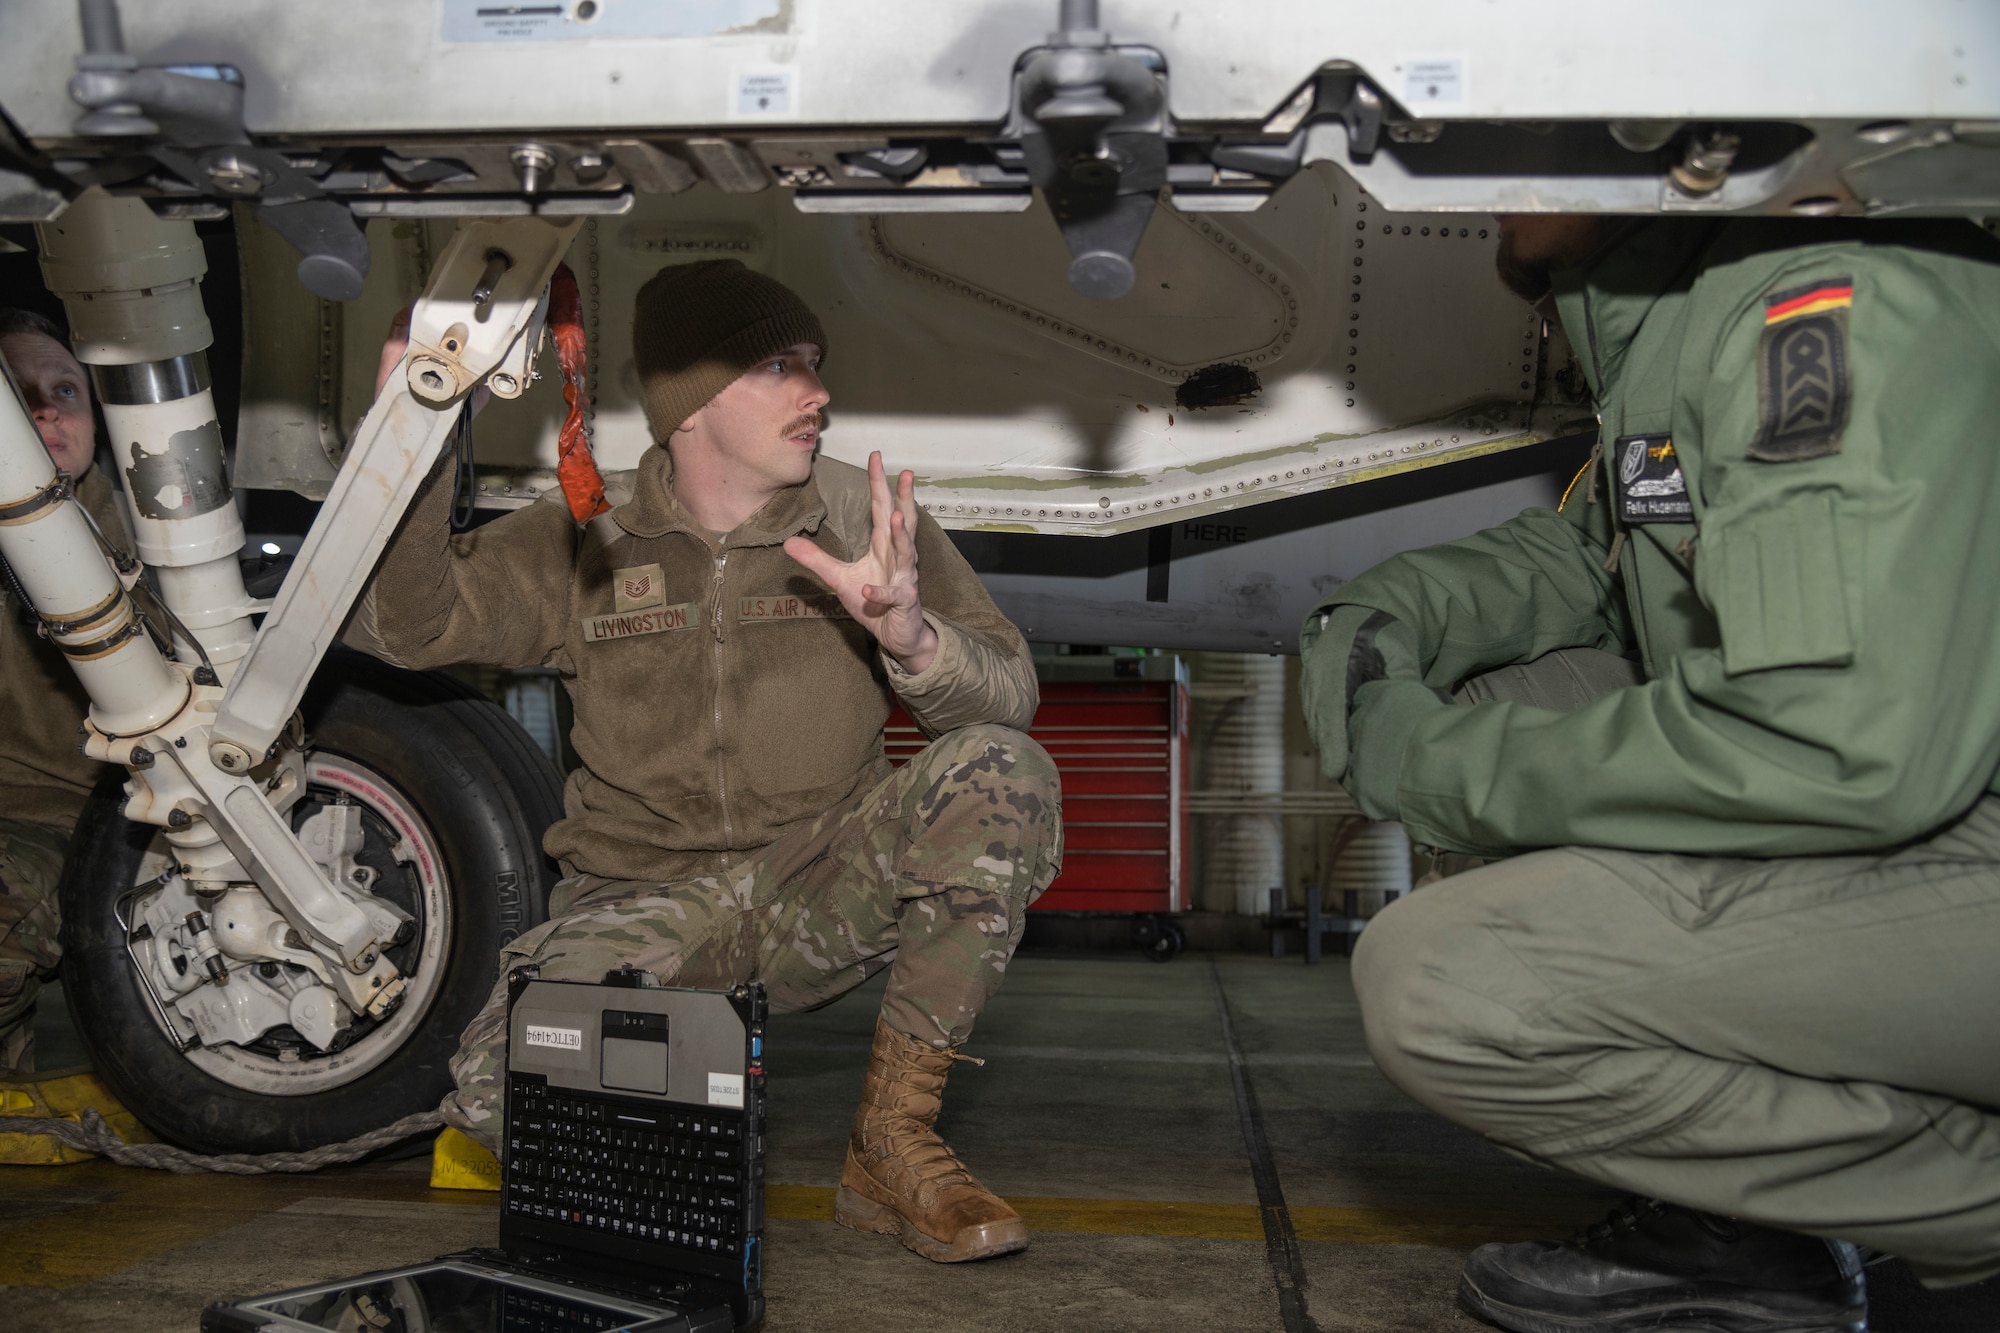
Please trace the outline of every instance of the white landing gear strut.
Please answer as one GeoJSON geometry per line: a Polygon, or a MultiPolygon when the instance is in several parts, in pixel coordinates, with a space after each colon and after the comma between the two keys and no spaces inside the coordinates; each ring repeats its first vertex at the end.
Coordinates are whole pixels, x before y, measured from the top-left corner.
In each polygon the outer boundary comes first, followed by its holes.
{"type": "Polygon", "coordinates": [[[205,262],[191,223],[158,219],[143,202],[90,190],[41,231],[45,277],[68,305],[78,359],[91,368],[125,485],[129,520],[166,612],[162,651],[43,446],[16,389],[0,406],[0,553],[92,700],[83,752],[128,768],[126,816],[163,827],[173,863],[163,877],[187,912],[132,955],[170,1033],[192,1026],[202,1043],[245,1042],[286,1021],[323,1050],[358,1014],[380,1019],[396,1006],[407,982],[383,952],[411,926],[407,912],[372,893],[351,861],[351,831],[308,820],[303,844],[284,812],[304,794],[307,776],[295,714],[310,679],[451,432],[461,403],[483,381],[499,397],[516,397],[528,384],[551,275],[579,224],[528,217],[463,222],[413,312],[409,353],[362,423],[331,491],[276,599],[265,605],[247,597],[237,561],[244,536],[228,483],[204,354],[212,334],[198,293],[205,262]],[[292,996],[289,1011],[254,1003],[251,989],[232,983],[232,966],[272,963],[307,969],[317,981],[292,996]]]}

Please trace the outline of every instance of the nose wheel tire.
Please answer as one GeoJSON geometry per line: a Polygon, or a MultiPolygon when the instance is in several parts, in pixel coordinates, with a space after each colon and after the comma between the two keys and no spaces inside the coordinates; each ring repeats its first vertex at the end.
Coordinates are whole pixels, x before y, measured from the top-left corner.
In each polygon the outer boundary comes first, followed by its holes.
{"type": "MultiPolygon", "coordinates": [[[[94,792],[78,824],[61,886],[64,991],[97,1072],[126,1106],[162,1138],[204,1152],[298,1151],[342,1141],[436,1105],[452,1083],[447,1066],[462,1030],[491,993],[502,944],[546,919],[547,894],[559,874],[540,849],[541,834],[561,813],[560,777],[550,762],[506,712],[450,677],[401,671],[359,654],[337,649],[325,661],[303,705],[309,742],[305,797],[288,814],[296,827],[330,804],[358,806],[363,837],[356,859],[371,892],[407,912],[413,923],[386,952],[408,981],[403,1002],[381,1019],[356,1018],[328,1050],[281,1024],[250,1042],[181,1046],[193,1026],[153,1003],[131,959],[126,922],[167,860],[160,829],[124,818],[123,773],[111,773],[94,792]]],[[[284,984],[282,964],[237,963],[243,985],[284,984]]]]}

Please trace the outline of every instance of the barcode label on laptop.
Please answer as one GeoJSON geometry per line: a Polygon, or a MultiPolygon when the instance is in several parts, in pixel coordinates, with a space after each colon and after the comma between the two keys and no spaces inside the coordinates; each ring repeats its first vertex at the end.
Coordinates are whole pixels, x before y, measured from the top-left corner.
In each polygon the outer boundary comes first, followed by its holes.
{"type": "Polygon", "coordinates": [[[583,1043],[583,1033],[580,1029],[529,1024],[524,1031],[527,1046],[581,1051],[583,1043]]]}
{"type": "Polygon", "coordinates": [[[743,1075],[709,1072],[708,1077],[708,1104],[741,1108],[744,1104],[744,1079],[743,1075]]]}

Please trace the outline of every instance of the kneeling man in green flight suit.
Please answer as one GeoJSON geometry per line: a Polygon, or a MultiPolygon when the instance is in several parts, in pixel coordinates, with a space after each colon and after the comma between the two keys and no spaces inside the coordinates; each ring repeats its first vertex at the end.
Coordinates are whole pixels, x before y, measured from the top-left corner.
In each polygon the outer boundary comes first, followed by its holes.
{"type": "Polygon", "coordinates": [[[1571,1242],[1484,1246],[1467,1261],[1458,1295],[1472,1313],[1513,1330],[1861,1330],[1867,1313],[1859,1246],[1903,1257],[1925,1283],[1946,1287],[2000,1274],[2000,516],[2000,245],[1970,222],[1641,221],[1525,216],[1501,219],[1501,275],[1529,301],[1552,300],[1601,408],[1599,446],[1561,503],[1460,541],[1392,558],[1344,586],[1312,612],[1303,635],[1305,709],[1326,766],[1372,818],[1401,821],[1429,847],[1498,860],[1425,888],[1381,914],[1360,939],[1353,969],[1372,1053],[1390,1078],[1425,1105],[1517,1153],[1635,1195],[1571,1242]]]}
{"type": "Polygon", "coordinates": [[[410,668],[465,662],[556,668],[575,706],[571,742],[581,761],[543,845],[569,875],[551,892],[550,920],[503,948],[499,984],[463,1036],[445,1120],[495,1147],[504,1093],[507,971],[533,963],[544,979],[595,981],[621,964],[643,968],[668,985],[720,988],[760,979],[777,1013],[824,1005],[886,968],[889,976],[835,1205],[835,1220],[949,1263],[1024,1249],[1025,1222],[963,1167],[935,1130],[945,1080],[1022,937],[1027,906],[1055,878],[1061,855],[1059,774],[1028,734],[1039,693],[1027,645],[935,522],[915,505],[910,472],[892,490],[877,454],[866,471],[819,454],[826,336],[816,315],[787,287],[730,259],[666,267],[637,293],[632,344],[653,440],[634,472],[606,478],[611,510],[580,531],[559,492],[454,538],[450,458],[442,460],[380,563],[347,637],[410,668]],[[882,757],[880,729],[898,700],[933,742],[898,771],[882,757]]]}

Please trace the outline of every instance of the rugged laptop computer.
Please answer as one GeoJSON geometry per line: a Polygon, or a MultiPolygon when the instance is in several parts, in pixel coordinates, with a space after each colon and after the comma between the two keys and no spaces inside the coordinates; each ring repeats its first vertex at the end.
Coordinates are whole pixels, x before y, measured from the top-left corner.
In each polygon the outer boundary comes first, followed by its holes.
{"type": "Polygon", "coordinates": [[[760,984],[723,992],[657,988],[646,974],[621,969],[599,984],[541,981],[520,970],[512,977],[500,1249],[468,1251],[423,1264],[209,1307],[202,1319],[203,1333],[312,1333],[352,1329],[398,1333],[730,1333],[760,1320],[764,1114],[762,1054],[766,1001],[760,984]]]}

